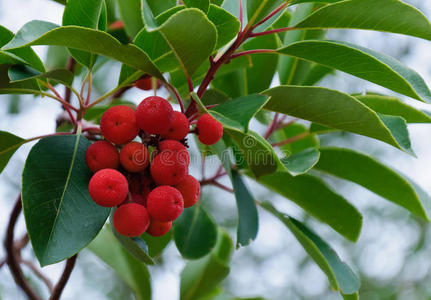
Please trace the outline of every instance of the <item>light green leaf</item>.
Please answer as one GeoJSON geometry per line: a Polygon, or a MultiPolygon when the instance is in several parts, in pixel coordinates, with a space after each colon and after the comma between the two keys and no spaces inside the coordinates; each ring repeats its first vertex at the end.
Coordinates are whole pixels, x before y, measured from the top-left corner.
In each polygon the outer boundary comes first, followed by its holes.
{"type": "Polygon", "coordinates": [[[192,7],[201,9],[204,13],[207,13],[209,8],[210,2],[209,0],[183,0],[183,4],[184,3],[186,7],[192,8],[194,8],[192,7]]]}
{"type": "Polygon", "coordinates": [[[32,148],[26,161],[22,178],[22,201],[27,230],[36,256],[42,266],[59,262],[75,254],[90,243],[102,228],[109,214],[110,209],[97,205],[91,198],[88,192],[88,184],[92,174],[86,166],[85,157],[85,152],[90,143],[86,138],[80,135],[50,136],[41,140],[32,148]]]}
{"type": "Polygon", "coordinates": [[[331,68],[337,69],[350,74],[369,81],[410,97],[427,102],[431,102],[431,93],[423,79],[413,70],[406,67],[392,57],[374,51],[366,48],[344,42],[334,41],[309,40],[307,41],[297,42],[278,50],[279,53],[296,57],[315,62],[331,68]]]}
{"type": "Polygon", "coordinates": [[[363,135],[382,141],[409,153],[412,153],[409,144],[409,137],[404,135],[408,133],[405,127],[405,121],[399,117],[391,117],[398,118],[389,120],[388,116],[380,116],[355,98],[343,93],[334,90],[318,87],[281,86],[262,92],[271,97],[264,108],[273,111],[289,115],[321,124],[322,125],[363,135]]]}
{"type": "Polygon", "coordinates": [[[123,21],[126,32],[131,38],[135,37],[138,32],[144,27],[144,23],[141,16],[141,0],[117,0],[116,2],[118,7],[121,19],[123,21]]]}
{"type": "Polygon", "coordinates": [[[8,71],[8,75],[12,83],[29,80],[37,78],[45,78],[54,80],[63,84],[70,87],[72,84],[74,77],[73,73],[66,69],[57,69],[49,71],[45,73],[42,73],[32,68],[21,65],[16,65],[11,67],[10,67],[8,71]]]}
{"type": "Polygon", "coordinates": [[[141,2],[142,20],[143,20],[145,24],[144,24],[147,31],[150,31],[158,27],[156,19],[154,14],[150,6],[149,5],[147,0],[142,0],[141,2]]]}
{"type": "Polygon", "coordinates": [[[309,255],[316,263],[319,267],[327,276],[332,288],[346,294],[353,294],[360,288],[360,281],[356,274],[350,269],[350,267],[341,260],[336,253],[326,242],[300,222],[277,211],[269,202],[266,202],[261,205],[285,224],[287,228],[291,231],[309,255]]]}
{"type": "Polygon", "coordinates": [[[31,21],[23,26],[12,41],[11,41],[1,49],[14,49],[32,45],[55,45],[68,47],[102,55],[119,61],[134,68],[141,70],[158,78],[164,80],[162,75],[155,65],[151,61],[147,54],[133,44],[123,45],[110,35],[104,32],[77,26],[67,26],[59,27],[52,23],[41,21],[31,21]]]}
{"type": "Polygon", "coordinates": [[[5,131],[0,131],[0,173],[3,171],[12,156],[19,147],[26,142],[25,140],[17,136],[5,131]]]}
{"type": "Polygon", "coordinates": [[[143,239],[148,247],[148,253],[151,257],[155,258],[160,256],[163,250],[165,249],[172,239],[172,230],[162,236],[156,237],[154,237],[146,233],[145,233],[139,238],[143,239]]]}
{"type": "Polygon", "coordinates": [[[324,66],[319,64],[313,64],[305,76],[306,77],[302,80],[301,85],[308,86],[312,86],[316,84],[321,81],[324,77],[330,74],[335,73],[333,69],[324,66]]]}
{"type": "Polygon", "coordinates": [[[289,172],[293,175],[297,175],[305,173],[309,171],[319,161],[320,153],[317,149],[311,148],[302,151],[281,159],[281,161],[289,172]]]}
{"type": "Polygon", "coordinates": [[[431,40],[431,24],[421,12],[412,6],[397,0],[353,0],[349,1],[343,1],[325,6],[316,11],[307,18],[296,25],[295,28],[302,29],[335,28],[343,28],[364,29],[382,31],[403,34],[431,40]]]}
{"type": "Polygon", "coordinates": [[[333,148],[321,148],[321,157],[315,168],[316,169],[330,174],[356,183],[388,200],[405,208],[415,214],[425,219],[429,219],[423,205],[427,205],[427,199],[423,199],[411,184],[397,172],[369,156],[354,151],[349,149],[333,148]]]}
{"type": "Polygon", "coordinates": [[[262,20],[265,17],[279,6],[284,2],[289,2],[285,0],[247,0],[247,11],[248,25],[250,26],[255,24],[262,20]]]}
{"type": "Polygon", "coordinates": [[[228,43],[236,37],[239,31],[240,27],[240,23],[238,19],[228,12],[222,8],[218,6],[211,4],[207,15],[209,20],[216,26],[217,30],[217,42],[215,47],[215,51],[228,43]]]}
{"type": "Polygon", "coordinates": [[[359,293],[357,292],[353,294],[345,294],[341,293],[342,296],[344,300],[359,300],[359,293]]]}

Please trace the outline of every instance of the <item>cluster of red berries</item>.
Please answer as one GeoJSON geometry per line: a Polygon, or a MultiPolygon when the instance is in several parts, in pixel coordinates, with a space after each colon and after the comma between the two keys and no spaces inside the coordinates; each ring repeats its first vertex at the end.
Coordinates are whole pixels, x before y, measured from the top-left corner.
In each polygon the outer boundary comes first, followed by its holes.
{"type": "MultiPolygon", "coordinates": [[[[160,236],[166,234],[172,226],[172,221],[179,217],[185,207],[191,207],[198,201],[200,193],[200,184],[194,177],[188,174],[188,169],[190,162],[190,157],[185,144],[185,137],[190,131],[190,125],[187,117],[183,114],[174,110],[168,101],[160,97],[154,96],[144,99],[138,106],[136,111],[127,106],[121,105],[112,107],[105,111],[101,119],[100,128],[105,140],[95,142],[86,150],[86,163],[90,170],[95,172],[89,183],[89,194],[97,204],[106,207],[118,206],[113,215],[113,224],[117,232],[126,236],[138,236],[146,232],[153,236],[160,236]],[[138,135],[143,142],[133,141],[138,135]]],[[[198,120],[196,127],[200,141],[208,145],[216,143],[222,136],[223,132],[222,125],[209,114],[204,114],[198,120]]]]}

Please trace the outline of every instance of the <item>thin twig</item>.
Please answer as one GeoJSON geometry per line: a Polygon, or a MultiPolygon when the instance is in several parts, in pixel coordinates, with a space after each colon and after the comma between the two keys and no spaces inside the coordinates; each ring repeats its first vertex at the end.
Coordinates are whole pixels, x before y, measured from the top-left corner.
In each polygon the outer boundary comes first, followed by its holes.
{"type": "Polygon", "coordinates": [[[251,33],[247,36],[250,37],[255,37],[259,36],[272,34],[276,33],[289,31],[294,29],[294,27],[283,27],[285,28],[281,28],[270,30],[265,31],[256,33],[251,33]]]}
{"type": "Polygon", "coordinates": [[[233,59],[241,56],[254,54],[267,53],[274,53],[277,51],[273,49],[254,49],[252,50],[244,51],[236,53],[231,56],[231,59],[233,59]]]}
{"type": "MultiPolygon", "coordinates": [[[[76,62],[73,57],[69,57],[69,59],[66,66],[66,69],[73,73],[75,68],[76,62]]],[[[68,103],[70,103],[71,99],[71,87],[70,89],[67,85],[65,88],[65,95],[64,100],[68,103]]]]}
{"type": "MultiPolygon", "coordinates": [[[[177,101],[180,107],[182,113],[186,112],[185,111],[184,104],[182,99],[178,92],[174,86],[167,82],[166,81],[166,86],[172,91],[177,99],[177,101]]],[[[193,89],[192,90],[193,92],[193,89]]]]}
{"type": "Polygon", "coordinates": [[[276,129],[278,125],[278,121],[279,113],[276,113],[273,120],[271,124],[268,128],[265,134],[264,133],[264,138],[267,139],[271,136],[271,135],[276,129]]]}
{"type": "Polygon", "coordinates": [[[60,299],[61,294],[63,290],[69,279],[75,265],[77,257],[77,254],[66,260],[66,265],[60,279],[59,280],[53,289],[53,291],[49,299],[50,300],[56,300],[60,299]]]}
{"type": "Polygon", "coordinates": [[[263,19],[254,25],[253,24],[253,29],[264,23],[275,15],[282,10],[288,5],[290,1],[289,2],[285,2],[282,4],[268,15],[263,19]]]}
{"type": "Polygon", "coordinates": [[[240,27],[240,33],[243,29],[243,9],[242,0],[239,0],[239,11],[240,27]]]}
{"type": "Polygon", "coordinates": [[[38,277],[44,282],[48,289],[51,294],[53,291],[53,285],[50,279],[43,274],[32,262],[22,259],[21,258],[20,262],[25,265],[38,277]]]}
{"type": "Polygon", "coordinates": [[[210,182],[209,184],[214,185],[228,192],[233,193],[234,191],[233,189],[226,186],[216,181],[212,181],[214,182],[210,182]]]}
{"type": "Polygon", "coordinates": [[[312,134],[309,132],[305,132],[298,135],[280,142],[274,143],[271,145],[274,147],[278,147],[292,143],[302,139],[312,134]]]}
{"type": "Polygon", "coordinates": [[[92,75],[90,72],[88,75],[88,82],[87,95],[85,103],[85,105],[88,105],[90,101],[92,86],[92,75]]]}

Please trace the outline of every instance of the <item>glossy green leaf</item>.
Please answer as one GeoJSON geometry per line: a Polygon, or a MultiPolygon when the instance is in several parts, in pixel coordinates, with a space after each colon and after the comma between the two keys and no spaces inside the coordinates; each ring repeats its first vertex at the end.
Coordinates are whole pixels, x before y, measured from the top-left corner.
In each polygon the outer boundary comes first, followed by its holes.
{"type": "Polygon", "coordinates": [[[181,273],[180,294],[180,300],[187,300],[202,299],[213,291],[229,273],[230,269],[229,264],[233,249],[233,244],[227,232],[220,230],[218,234],[218,241],[213,251],[206,256],[198,260],[188,262],[181,273]]]}
{"type": "Polygon", "coordinates": [[[268,202],[262,204],[263,207],[279,219],[293,234],[308,254],[316,263],[319,267],[327,276],[332,288],[339,290],[343,293],[352,294],[358,290],[360,286],[360,281],[356,274],[352,271],[348,265],[344,263],[330,246],[316,234],[300,222],[279,212],[268,202]]]}
{"type": "Polygon", "coordinates": [[[341,293],[342,296],[344,300],[359,300],[359,293],[357,292],[353,294],[345,294],[341,293]]]}
{"type": "Polygon", "coordinates": [[[321,81],[324,77],[332,73],[334,73],[334,70],[332,69],[319,64],[315,64],[311,66],[311,67],[305,76],[305,77],[302,81],[301,85],[308,86],[312,86],[316,84],[321,81]]]}
{"type": "Polygon", "coordinates": [[[157,16],[169,9],[175,6],[177,2],[176,0],[162,0],[164,1],[156,0],[146,0],[148,4],[155,16],[157,16]]]}
{"type": "Polygon", "coordinates": [[[134,37],[144,26],[144,24],[141,15],[141,0],[116,0],[121,19],[123,21],[126,32],[130,37],[134,37]]]}
{"type": "Polygon", "coordinates": [[[190,208],[186,208],[175,222],[174,227],[174,238],[176,246],[183,257],[187,259],[198,259],[208,254],[215,246],[217,239],[217,226],[210,216],[203,209],[200,205],[196,205],[190,208]]]}
{"type": "Polygon", "coordinates": [[[213,88],[211,88],[206,91],[201,100],[203,104],[207,105],[220,104],[225,102],[230,99],[229,98],[223,91],[213,88]]]}
{"type": "Polygon", "coordinates": [[[288,126],[278,130],[272,135],[275,142],[279,142],[293,138],[304,137],[296,141],[292,142],[285,145],[280,146],[279,148],[286,156],[300,152],[309,148],[317,148],[319,145],[319,141],[317,137],[312,134],[308,135],[309,129],[305,125],[297,123],[293,123],[288,126]]]}
{"type": "Polygon", "coordinates": [[[431,123],[431,113],[422,111],[417,109],[404,103],[395,97],[391,97],[371,94],[365,95],[354,95],[354,97],[369,107],[376,112],[387,115],[399,116],[406,120],[407,123],[431,123]]]}
{"type": "Polygon", "coordinates": [[[172,230],[162,236],[158,237],[153,237],[146,233],[139,238],[143,239],[148,247],[148,254],[152,257],[159,257],[164,249],[165,249],[172,239],[172,230]]]}
{"type": "Polygon", "coordinates": [[[296,57],[315,62],[331,68],[337,69],[382,86],[404,95],[426,102],[431,102],[431,93],[423,79],[413,70],[406,67],[394,58],[363,47],[343,42],[333,41],[308,40],[292,44],[277,51],[279,53],[296,57]]]}
{"type": "Polygon", "coordinates": [[[99,16],[97,28],[98,29],[102,31],[106,31],[107,30],[108,18],[108,14],[106,0],[102,0],[102,5],[101,10],[99,16]]]}
{"type": "Polygon", "coordinates": [[[362,217],[355,207],[350,204],[347,200],[333,191],[320,179],[316,177],[304,174],[293,177],[293,176],[286,172],[278,171],[278,172],[260,177],[257,181],[275,192],[276,192],[294,202],[315,218],[329,225],[336,231],[351,241],[356,241],[360,233],[362,222],[362,217]]]}
{"type": "Polygon", "coordinates": [[[110,209],[97,205],[91,198],[88,192],[88,183],[92,174],[86,166],[85,157],[85,152],[90,143],[87,139],[80,135],[65,135],[45,138],[39,141],[31,150],[25,164],[22,180],[22,201],[27,230],[36,256],[42,266],[59,262],[75,254],[91,242],[101,229],[109,214],[110,209]]]}
{"type": "Polygon", "coordinates": [[[165,38],[178,60],[184,72],[190,76],[196,71],[203,62],[207,60],[212,53],[216,45],[217,39],[217,30],[214,24],[211,23],[203,12],[198,9],[193,8],[189,9],[185,9],[176,13],[160,26],[159,30],[165,38]]]}
{"type": "MultiPolygon", "coordinates": [[[[154,14],[147,0],[141,0],[140,3],[141,3],[141,7],[142,19],[145,24],[144,25],[147,31],[149,31],[158,27],[156,19],[154,14]]],[[[136,35],[135,33],[134,37],[136,35]]]]}
{"type": "MultiPolygon", "coordinates": [[[[101,12],[102,6],[102,0],[68,0],[64,10],[62,21],[63,26],[71,25],[75,25],[93,29],[98,29],[99,17],[101,12]]],[[[72,56],[76,60],[89,68],[93,66],[96,60],[96,56],[94,54],[79,50],[73,49],[69,49],[72,56]]]]}
{"type": "Polygon", "coordinates": [[[197,8],[201,9],[204,13],[207,13],[209,8],[210,2],[209,0],[183,0],[183,4],[184,3],[186,7],[191,8],[197,8]]]}
{"type": "Polygon", "coordinates": [[[264,108],[273,111],[289,115],[338,129],[348,131],[373,138],[382,141],[407,152],[411,153],[410,144],[405,122],[402,118],[396,117],[379,115],[353,97],[337,91],[319,87],[281,86],[262,92],[271,97],[264,108]]]}
{"type": "Polygon", "coordinates": [[[13,49],[31,45],[53,45],[64,46],[99,54],[119,61],[137,69],[141,70],[158,78],[164,80],[162,75],[155,65],[151,61],[147,54],[137,47],[133,45],[123,45],[110,35],[104,32],[77,26],[67,26],[59,27],[52,23],[41,21],[31,21],[23,26],[12,41],[11,41],[1,49],[13,49]]]}
{"type": "Polygon", "coordinates": [[[403,34],[431,40],[431,24],[421,12],[412,6],[401,1],[397,0],[353,0],[349,1],[343,1],[325,6],[316,11],[307,18],[298,23],[294,28],[303,29],[334,28],[342,28],[365,29],[403,34]]]}
{"type": "Polygon", "coordinates": [[[319,161],[320,153],[317,149],[310,148],[281,159],[281,161],[289,172],[293,175],[297,175],[305,173],[309,171],[319,161]]]}
{"type": "Polygon", "coordinates": [[[151,300],[151,281],[150,274],[146,265],[140,261],[136,259],[123,249],[115,238],[108,226],[105,226],[96,238],[88,245],[88,249],[94,253],[99,258],[114,270],[120,279],[130,287],[134,294],[137,300],[151,300]]]}
{"type": "Polygon", "coordinates": [[[238,19],[234,16],[222,8],[218,6],[211,4],[207,15],[209,20],[216,26],[217,32],[217,41],[215,49],[219,49],[220,48],[228,43],[236,37],[239,31],[240,27],[240,23],[238,19]]]}
{"type": "Polygon", "coordinates": [[[12,156],[19,147],[26,142],[25,140],[17,136],[5,131],[0,131],[0,174],[6,166],[12,156]]]}
{"type": "Polygon", "coordinates": [[[369,156],[354,151],[349,149],[333,148],[321,148],[321,157],[315,168],[316,169],[330,174],[346,180],[352,181],[390,201],[403,207],[422,218],[429,219],[425,210],[424,206],[427,201],[426,199],[421,199],[420,196],[413,186],[402,176],[394,170],[381,163],[369,156]]]}
{"type": "Polygon", "coordinates": [[[40,94],[40,88],[36,80],[30,80],[19,82],[14,83],[10,83],[10,78],[9,80],[8,73],[9,65],[4,65],[0,64],[0,94],[40,94]]]}
{"type": "Polygon", "coordinates": [[[70,71],[66,69],[57,69],[42,73],[32,68],[21,65],[17,65],[10,67],[8,71],[8,75],[12,83],[33,79],[38,78],[45,78],[50,79],[63,84],[67,86],[71,86],[74,78],[74,74],[70,71]]]}
{"type": "Polygon", "coordinates": [[[255,24],[262,20],[264,18],[270,13],[284,2],[289,2],[285,0],[247,0],[247,12],[248,24],[251,25],[255,24]]]}

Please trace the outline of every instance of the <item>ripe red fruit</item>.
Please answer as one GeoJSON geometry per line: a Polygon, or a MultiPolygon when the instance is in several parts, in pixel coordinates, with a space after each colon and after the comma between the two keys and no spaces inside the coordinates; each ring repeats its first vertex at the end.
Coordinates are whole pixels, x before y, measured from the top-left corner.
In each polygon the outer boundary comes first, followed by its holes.
{"type": "Polygon", "coordinates": [[[167,222],[163,222],[150,218],[150,224],[147,230],[147,233],[152,236],[154,237],[158,237],[163,235],[169,232],[170,228],[172,227],[172,223],[171,221],[167,222]]]}
{"type": "Polygon", "coordinates": [[[129,172],[139,172],[144,170],[148,166],[150,159],[148,150],[144,144],[137,142],[130,142],[123,147],[120,152],[120,156],[119,158],[122,166],[129,172]]]}
{"type": "Polygon", "coordinates": [[[161,134],[162,137],[166,139],[181,140],[185,138],[189,131],[189,123],[187,118],[184,114],[180,112],[174,111],[174,115],[173,122],[170,128],[165,132],[161,134]]]}
{"type": "Polygon", "coordinates": [[[123,105],[119,105],[110,108],[104,112],[101,118],[100,126],[103,136],[109,141],[113,143],[118,145],[127,143],[134,139],[137,135],[139,131],[136,122],[136,118],[135,111],[131,108],[127,106],[123,105]]]}
{"type": "Polygon", "coordinates": [[[150,171],[153,178],[155,182],[159,185],[174,185],[179,183],[188,172],[188,168],[186,164],[182,161],[178,160],[178,156],[176,152],[167,151],[163,151],[155,157],[151,164],[150,171]]]}
{"type": "Polygon", "coordinates": [[[198,119],[197,123],[198,137],[201,143],[208,145],[212,145],[216,143],[220,140],[223,135],[223,127],[221,123],[215,119],[209,114],[204,114],[198,119]]]}
{"type": "Polygon", "coordinates": [[[144,233],[147,229],[150,223],[150,219],[146,208],[142,205],[135,203],[128,203],[123,205],[116,209],[113,215],[113,225],[117,232],[125,236],[134,237],[138,236],[144,233]]]}
{"type": "Polygon", "coordinates": [[[109,25],[109,30],[119,30],[124,28],[124,23],[120,20],[118,20],[109,25]]]}
{"type": "MultiPolygon", "coordinates": [[[[143,90],[147,90],[145,91],[152,90],[153,88],[153,81],[151,77],[147,77],[145,78],[139,79],[135,82],[135,86],[140,89],[143,90]]],[[[157,80],[157,84],[156,89],[160,88],[161,84],[160,81],[157,80]]]]}
{"type": "Polygon", "coordinates": [[[182,194],[184,202],[184,208],[190,207],[194,205],[198,200],[200,195],[200,184],[194,177],[190,175],[186,175],[180,182],[180,183],[175,186],[180,192],[182,194]]]}
{"type": "Polygon", "coordinates": [[[160,97],[154,96],[146,98],[138,105],[136,113],[136,117],[137,123],[140,128],[146,132],[150,134],[160,134],[167,131],[171,127],[173,120],[174,116],[172,107],[168,101],[160,97]]]}
{"type": "Polygon", "coordinates": [[[95,173],[92,177],[89,183],[89,187],[88,187],[90,195],[95,202],[100,205],[106,207],[112,207],[118,205],[123,202],[127,195],[129,191],[128,187],[128,183],[125,177],[121,173],[116,170],[112,169],[102,169],[95,173]]]}
{"type": "MultiPolygon", "coordinates": [[[[185,164],[188,167],[190,163],[190,156],[188,151],[186,147],[181,143],[175,140],[165,140],[161,142],[160,141],[158,148],[160,152],[167,152],[171,153],[172,158],[174,158],[180,162],[181,164],[185,164]]],[[[164,155],[168,156],[168,153],[164,155]]]]}
{"type": "Polygon", "coordinates": [[[110,143],[106,141],[97,141],[88,147],[86,151],[85,157],[88,168],[93,172],[96,172],[102,169],[110,168],[113,169],[117,169],[119,165],[119,155],[117,150],[115,146],[110,143]]]}
{"type": "Polygon", "coordinates": [[[175,220],[182,212],[184,207],[184,203],[183,198],[180,192],[176,189],[172,187],[168,186],[159,186],[152,191],[149,195],[147,199],[147,206],[148,212],[151,216],[153,218],[159,221],[166,222],[175,220]]]}

